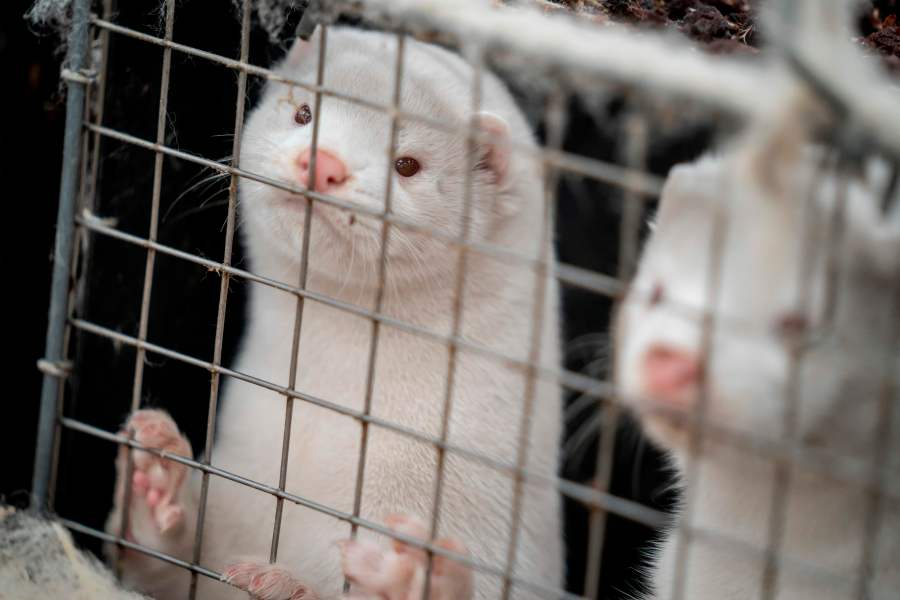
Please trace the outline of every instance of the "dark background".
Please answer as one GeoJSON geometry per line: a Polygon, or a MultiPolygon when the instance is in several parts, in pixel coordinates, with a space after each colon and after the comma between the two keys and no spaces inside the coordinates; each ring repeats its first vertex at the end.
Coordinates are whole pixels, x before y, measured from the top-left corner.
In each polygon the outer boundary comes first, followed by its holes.
{"type": "MultiPolygon", "coordinates": [[[[34,365],[43,352],[52,242],[59,178],[64,107],[59,85],[55,38],[32,33],[22,18],[29,1],[3,2],[0,41],[5,111],[2,164],[5,193],[8,249],[4,252],[7,328],[5,376],[10,384],[0,434],[0,494],[13,504],[27,505],[41,376],[34,365]]],[[[217,160],[230,154],[234,117],[236,72],[174,52],[166,145],[217,160]]],[[[155,266],[148,340],[205,360],[211,360],[220,279],[199,266],[159,255],[155,266]]],[[[159,235],[162,243],[218,261],[223,255],[226,193],[223,182],[185,192],[209,174],[196,165],[165,157],[159,235]]],[[[73,337],[70,351],[77,368],[67,384],[66,414],[114,432],[129,412],[135,351],[88,334],[73,337]]],[[[558,248],[561,261],[615,275],[621,201],[617,190],[575,177],[563,177],[559,187],[558,248]]],[[[137,334],[146,253],[137,247],[96,235],[88,239],[85,295],[79,305],[79,317],[130,335],[137,334]]],[[[151,141],[155,136],[162,49],[112,35],[104,124],[151,141]]],[[[79,433],[64,432],[56,508],[59,514],[100,529],[111,504],[115,446],[79,433]]],[[[101,144],[100,185],[94,200],[95,214],[115,217],[118,229],[145,237],[149,221],[154,155],[148,151],[105,139],[101,144]]],[[[198,449],[202,446],[209,391],[208,372],[151,354],[146,359],[141,403],[167,408],[198,449]]],[[[584,155],[621,162],[622,117],[636,107],[635,92],[618,88],[613,94],[571,101],[565,148],[584,155]]],[[[612,301],[593,294],[566,288],[563,295],[567,367],[605,378],[609,366],[607,332],[612,301]]],[[[643,441],[635,426],[627,421],[619,428],[612,492],[664,509],[672,500],[657,452],[643,441]]],[[[204,2],[180,2],[177,9],[174,40],[237,59],[240,26],[227,1],[214,13],[204,2]]],[[[635,568],[652,531],[612,516],[607,530],[601,582],[603,597],[638,584],[635,568]]],[[[691,158],[710,144],[714,129],[710,118],[652,127],[648,168],[663,175],[673,163],[691,158]]],[[[589,483],[594,470],[598,436],[581,426],[597,415],[595,407],[573,417],[567,430],[578,439],[562,469],[567,478],[589,483]]],[[[581,591],[589,513],[568,501],[566,515],[571,591],[581,591]]],[[[115,22],[161,36],[156,0],[121,2],[115,22]]],[[[230,287],[224,356],[226,365],[239,339],[247,283],[235,279],[230,287]]],[[[284,51],[255,26],[251,62],[265,66],[284,51]]],[[[95,552],[100,548],[96,540],[81,535],[77,541],[95,552]]],[[[261,84],[251,78],[248,93],[251,106],[261,84]]],[[[295,14],[283,38],[286,44],[297,18],[295,14]]],[[[241,250],[236,248],[235,263],[241,265],[241,250]]]]}
{"type": "Polygon", "coordinates": [[[58,63],[54,56],[56,39],[36,37],[21,18],[30,2],[18,0],[0,4],[0,70],[3,76],[0,100],[3,116],[0,149],[0,176],[4,182],[5,218],[3,264],[5,273],[3,279],[5,350],[2,370],[9,389],[3,401],[5,409],[0,419],[0,493],[10,500],[20,500],[30,485],[41,377],[35,365],[43,353],[46,325],[50,267],[60,170],[64,111],[63,100],[58,93],[58,63]]]}

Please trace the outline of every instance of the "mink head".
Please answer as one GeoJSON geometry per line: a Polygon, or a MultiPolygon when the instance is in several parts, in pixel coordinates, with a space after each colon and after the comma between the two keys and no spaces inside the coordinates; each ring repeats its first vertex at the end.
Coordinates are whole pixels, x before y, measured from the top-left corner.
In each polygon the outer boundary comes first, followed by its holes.
{"type": "MultiPolygon", "coordinates": [[[[438,47],[407,39],[402,64],[400,110],[428,119],[398,118],[394,159],[390,159],[392,117],[384,108],[393,104],[398,39],[396,35],[335,27],[328,29],[322,86],[338,95],[323,94],[317,111],[315,92],[274,80],[267,83],[258,106],[247,119],[240,158],[241,168],[280,183],[309,189],[363,209],[355,213],[316,200],[311,215],[310,270],[321,279],[351,277],[358,282],[374,275],[380,255],[381,223],[374,215],[384,210],[386,190],[390,188],[391,212],[401,224],[391,227],[387,253],[391,275],[414,271],[419,278],[443,273],[450,256],[448,240],[462,232],[468,185],[470,202],[469,239],[488,242],[519,209],[519,189],[531,180],[533,171],[511,152],[512,143],[531,143],[530,131],[507,91],[496,78],[485,72],[482,81],[483,94],[477,119],[482,134],[472,143],[467,136],[472,118],[472,88],[475,70],[461,58],[438,47]],[[315,178],[308,181],[315,124],[318,128],[315,178]],[[437,238],[420,229],[404,227],[402,222],[438,232],[437,238]],[[371,103],[365,106],[346,97],[371,103]]],[[[241,180],[240,206],[245,238],[255,267],[273,258],[291,264],[300,264],[307,202],[303,196],[251,179],[241,180]]],[[[316,83],[321,34],[319,30],[309,42],[298,40],[275,71],[286,80],[316,83]]]]}
{"type": "Polygon", "coordinates": [[[870,457],[886,378],[898,382],[897,320],[900,309],[900,224],[896,215],[881,216],[878,207],[888,178],[885,165],[873,163],[848,183],[843,209],[839,209],[842,185],[833,172],[817,172],[821,157],[811,152],[796,157],[793,169],[777,168],[779,180],[768,179],[751,162],[728,155],[674,168],[664,187],[656,222],[629,293],[616,319],[616,378],[626,401],[640,416],[651,438],[672,451],[678,463],[687,456],[689,422],[670,415],[688,416],[703,404],[712,431],[735,432],[764,440],[779,440],[786,432],[786,409],[793,401],[797,411],[792,433],[804,443],[859,458],[870,457]],[[836,238],[834,222],[842,223],[836,238]]]}

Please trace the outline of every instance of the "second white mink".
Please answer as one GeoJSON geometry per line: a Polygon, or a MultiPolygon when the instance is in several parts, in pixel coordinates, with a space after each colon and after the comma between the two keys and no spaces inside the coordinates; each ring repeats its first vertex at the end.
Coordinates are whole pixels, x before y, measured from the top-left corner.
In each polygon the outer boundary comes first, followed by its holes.
{"type": "Polygon", "coordinates": [[[706,389],[706,431],[696,462],[696,478],[684,492],[691,503],[690,516],[682,513],[651,559],[652,598],[670,598],[678,577],[681,528],[695,527],[708,534],[691,536],[681,583],[684,599],[733,600],[762,597],[764,581],[770,576],[779,599],[850,599],[866,588],[868,598],[888,600],[900,590],[900,409],[894,397],[892,414],[883,412],[886,390],[900,388],[900,194],[894,187],[892,213],[880,214],[881,199],[890,191],[888,165],[873,158],[860,173],[835,173],[820,153],[789,137],[795,125],[760,134],[727,153],[674,168],[665,185],[653,233],[647,244],[633,286],[616,321],[616,379],[652,439],[670,452],[673,468],[683,474],[688,464],[692,440],[687,417],[700,408],[701,391],[706,389]],[[869,485],[873,460],[883,460],[886,488],[876,509],[869,485]],[[777,515],[783,514],[777,569],[767,569],[766,552],[777,515]],[[715,307],[707,360],[702,360],[704,311],[715,307]],[[790,438],[818,460],[804,460],[788,451],[790,438]],[[779,447],[788,463],[786,480],[780,477],[775,456],[779,447]],[[736,435],[756,439],[757,452],[737,443],[736,435]],[[881,448],[884,426],[893,429],[893,441],[881,448]],[[837,210],[844,210],[843,226],[835,228],[837,210]]]}
{"type": "MultiPolygon", "coordinates": [[[[245,124],[240,168],[292,185],[306,185],[314,118],[320,119],[315,189],[380,212],[390,171],[393,214],[456,237],[463,221],[466,180],[472,178],[471,238],[529,256],[554,255],[545,236],[541,165],[510,149],[512,144],[534,146],[533,134],[507,90],[491,73],[483,74],[480,127],[492,136],[478,144],[470,175],[466,132],[472,105],[473,68],[457,56],[437,47],[409,39],[405,48],[401,109],[440,121],[446,132],[410,119],[400,119],[395,164],[387,164],[392,123],[389,114],[325,94],[317,116],[313,92],[271,81],[245,124]]],[[[286,500],[276,560],[303,585],[288,589],[282,574],[266,567],[275,524],[276,498],[212,475],[200,562],[263,598],[339,598],[344,578],[337,542],[350,538],[348,522],[286,500]],[[226,571],[235,562],[251,571],[226,571]]],[[[539,335],[541,364],[559,363],[557,282],[539,280],[533,269],[472,253],[467,259],[460,337],[523,361],[528,358],[536,291],[546,296],[539,335]]],[[[463,347],[456,354],[448,442],[514,466],[527,390],[525,371],[463,347]]],[[[383,323],[379,337],[371,403],[372,416],[428,436],[439,436],[450,354],[446,343],[383,323]]],[[[451,452],[447,453],[438,535],[449,548],[466,549],[473,559],[504,571],[511,533],[514,481],[512,475],[451,452]]],[[[354,418],[298,400],[294,402],[285,491],[343,513],[352,514],[362,427],[354,418]]],[[[353,410],[364,410],[372,321],[310,299],[304,303],[295,390],[353,410]]],[[[451,335],[457,255],[453,245],[399,226],[390,229],[383,313],[443,336],[451,335]]],[[[380,250],[381,221],[316,202],[312,211],[308,289],[369,310],[374,308],[380,250]]],[[[285,396],[241,381],[226,381],[211,464],[272,487],[278,487],[285,411],[285,396]]],[[[373,424],[369,428],[360,517],[379,523],[395,512],[431,522],[438,456],[435,446],[373,424]]],[[[141,543],[190,561],[196,523],[199,474],[137,453],[128,536],[141,543]]],[[[306,200],[273,187],[244,178],[240,183],[239,214],[251,272],[294,286],[299,281],[306,200]]],[[[324,82],[327,88],[384,105],[391,105],[397,40],[393,35],[335,27],[328,30],[324,82]]],[[[271,287],[250,283],[249,316],[234,370],[287,387],[297,298],[271,287]]],[[[561,502],[549,484],[525,486],[514,575],[549,587],[562,584],[561,502]]],[[[526,468],[546,481],[557,474],[561,391],[555,382],[539,381],[535,389],[526,468]]],[[[131,551],[123,556],[124,581],[161,599],[186,597],[188,571],[131,551]]],[[[139,441],[185,454],[191,450],[165,413],[144,410],[130,419],[139,441]]],[[[276,71],[289,79],[315,82],[319,32],[310,42],[298,41],[276,71]]],[[[244,592],[200,576],[199,598],[244,598],[244,592]]],[[[476,572],[473,595],[481,599],[498,596],[503,578],[476,572]]],[[[120,480],[108,530],[117,532],[124,482],[120,480]]],[[[513,597],[536,597],[528,588],[513,586],[513,597]]]]}

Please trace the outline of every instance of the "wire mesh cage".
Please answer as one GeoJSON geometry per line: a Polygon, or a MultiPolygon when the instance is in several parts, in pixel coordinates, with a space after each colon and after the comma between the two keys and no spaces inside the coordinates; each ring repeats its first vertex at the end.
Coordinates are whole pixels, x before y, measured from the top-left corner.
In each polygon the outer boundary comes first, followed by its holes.
{"type": "Polygon", "coordinates": [[[270,68],[271,42],[253,26],[254,2],[242,0],[229,35],[204,31],[203,18],[170,0],[148,21],[146,8],[74,0],[66,66],[67,127],[38,443],[33,496],[89,544],[104,542],[126,582],[160,597],[225,597],[247,588],[227,566],[242,555],[291,568],[308,589],[329,597],[346,585],[335,540],[384,536],[423,550],[419,593],[503,597],[789,597],[810,589],[844,598],[889,598],[897,588],[899,467],[897,453],[900,268],[897,263],[900,133],[896,97],[840,39],[847,3],[772,2],[783,26],[772,33],[777,56],[755,62],[705,57],[678,39],[480,2],[401,1],[313,2],[302,14],[287,62],[270,68]],[[146,462],[195,484],[190,501],[155,498],[148,514],[131,515],[146,462]],[[131,519],[160,515],[157,506],[174,505],[185,545],[144,544],[131,519]],[[166,408],[189,442],[146,443],[132,414],[149,406],[166,408]],[[636,332],[657,340],[636,362],[657,374],[658,394],[627,379],[636,332]],[[259,141],[260,121],[279,110],[307,137],[259,141]],[[685,327],[649,313],[662,305],[692,323],[693,352],[686,359],[671,332],[685,327]],[[847,384],[856,408],[818,414],[809,396],[830,397],[847,384]],[[737,138],[736,149],[666,177],[670,167],[737,138]],[[753,327],[760,318],[778,320],[778,360],[753,327]],[[290,216],[254,215],[252,204],[267,196],[292,205],[290,216]],[[409,188],[406,179],[431,166],[440,174],[432,192],[409,188]],[[435,588],[442,563],[461,579],[475,575],[474,587],[435,588]],[[640,437],[630,415],[637,414],[658,444],[674,439],[674,460],[640,437]],[[391,512],[416,512],[424,529],[411,532],[383,518],[391,512]],[[483,192],[508,185],[522,205],[510,207],[483,192]],[[749,408],[722,413],[716,399],[733,391],[749,408]],[[820,553],[834,539],[810,531],[842,536],[854,550],[820,553]],[[286,271],[259,250],[294,252],[286,271]],[[447,202],[412,211],[408,200],[435,197],[447,202]],[[268,236],[289,238],[286,248],[265,246],[268,236]],[[759,209],[770,196],[793,208],[759,209]],[[355,196],[341,187],[347,179],[363,182],[355,196]],[[279,160],[294,166],[290,177],[273,170],[279,160]],[[215,86],[190,85],[213,71],[215,86]],[[821,515],[848,521],[832,531],[821,515]],[[685,401],[681,388],[688,379],[696,399],[685,401]],[[159,73],[140,70],[155,54],[159,73]],[[654,230],[645,224],[661,198],[654,230]],[[825,149],[805,158],[813,138],[825,149]]]}

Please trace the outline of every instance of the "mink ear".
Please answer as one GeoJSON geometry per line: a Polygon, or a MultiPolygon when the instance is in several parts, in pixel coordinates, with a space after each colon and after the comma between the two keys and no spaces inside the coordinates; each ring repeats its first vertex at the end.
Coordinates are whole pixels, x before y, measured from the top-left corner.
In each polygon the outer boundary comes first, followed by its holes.
{"type": "Polygon", "coordinates": [[[320,46],[321,30],[321,26],[317,26],[313,33],[308,40],[304,40],[298,36],[295,40],[285,59],[285,64],[296,65],[300,65],[316,55],[320,46]]]}
{"type": "Polygon", "coordinates": [[[652,223],[652,228],[662,227],[669,222],[683,218],[685,214],[694,216],[698,212],[706,212],[712,208],[722,204],[722,196],[727,188],[723,182],[725,171],[720,158],[708,156],[691,163],[679,164],[672,168],[666,178],[660,197],[658,209],[652,223]]]}
{"type": "Polygon", "coordinates": [[[509,181],[508,173],[511,148],[510,131],[508,123],[500,116],[487,112],[480,112],[477,116],[479,130],[486,135],[478,142],[479,159],[475,167],[486,170],[493,174],[494,181],[500,189],[506,188],[509,181]]]}
{"type": "Polygon", "coordinates": [[[678,164],[671,169],[667,176],[660,196],[657,210],[653,220],[653,229],[672,221],[682,210],[682,205],[687,202],[691,196],[690,190],[692,182],[694,166],[689,164],[678,164]]]}

